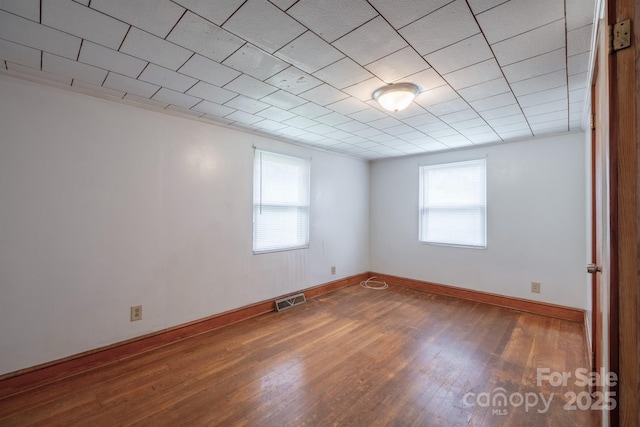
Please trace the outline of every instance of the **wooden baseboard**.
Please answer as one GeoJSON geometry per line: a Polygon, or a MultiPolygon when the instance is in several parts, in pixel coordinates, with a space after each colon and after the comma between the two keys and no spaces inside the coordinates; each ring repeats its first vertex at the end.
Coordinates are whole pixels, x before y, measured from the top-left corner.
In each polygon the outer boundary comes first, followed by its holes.
{"type": "MultiPolygon", "coordinates": [[[[92,350],[47,363],[13,372],[0,376],[0,399],[23,392],[27,390],[57,381],[161,347],[196,335],[263,314],[274,311],[274,300],[288,295],[284,295],[267,301],[263,301],[160,331],[92,350]]],[[[366,272],[292,293],[304,292],[307,299],[313,298],[345,287],[357,284],[368,277],[366,272]]]]}
{"type": "Polygon", "coordinates": [[[474,301],[541,315],[577,322],[584,322],[585,310],[541,302],[511,297],[474,290],[439,284],[396,276],[378,273],[370,273],[389,284],[442,295],[474,301]]]}

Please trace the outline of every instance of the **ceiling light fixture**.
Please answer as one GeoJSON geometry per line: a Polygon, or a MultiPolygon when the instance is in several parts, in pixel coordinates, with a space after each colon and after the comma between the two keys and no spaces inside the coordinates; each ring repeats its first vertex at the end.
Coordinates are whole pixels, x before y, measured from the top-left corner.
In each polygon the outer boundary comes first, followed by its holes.
{"type": "Polygon", "coordinates": [[[378,89],[373,94],[373,98],[380,103],[383,108],[389,111],[399,112],[409,106],[418,93],[418,87],[412,83],[398,83],[396,84],[391,84],[378,89]]]}

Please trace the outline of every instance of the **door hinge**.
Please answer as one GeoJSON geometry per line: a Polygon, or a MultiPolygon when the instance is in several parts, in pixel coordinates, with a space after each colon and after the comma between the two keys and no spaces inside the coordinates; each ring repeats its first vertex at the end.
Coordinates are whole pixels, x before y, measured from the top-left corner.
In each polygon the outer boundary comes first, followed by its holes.
{"type": "Polygon", "coordinates": [[[628,20],[621,21],[612,26],[609,26],[609,51],[614,52],[631,46],[631,19],[626,19],[628,20]]]}
{"type": "Polygon", "coordinates": [[[590,128],[591,130],[595,130],[595,125],[594,116],[592,113],[590,116],[590,128]]]}

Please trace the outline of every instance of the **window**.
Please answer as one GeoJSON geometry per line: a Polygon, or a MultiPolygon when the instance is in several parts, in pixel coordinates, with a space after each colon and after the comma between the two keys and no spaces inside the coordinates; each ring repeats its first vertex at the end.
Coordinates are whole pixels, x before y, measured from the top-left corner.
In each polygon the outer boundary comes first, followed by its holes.
{"type": "Polygon", "coordinates": [[[424,166],[420,167],[419,238],[421,242],[482,248],[486,248],[486,159],[444,164],[424,166]]]}
{"type": "Polygon", "coordinates": [[[304,248],[308,247],[309,243],[310,168],[310,161],[303,159],[260,150],[255,150],[254,165],[254,188],[253,207],[254,211],[253,232],[253,253],[259,253],[304,248]]]}

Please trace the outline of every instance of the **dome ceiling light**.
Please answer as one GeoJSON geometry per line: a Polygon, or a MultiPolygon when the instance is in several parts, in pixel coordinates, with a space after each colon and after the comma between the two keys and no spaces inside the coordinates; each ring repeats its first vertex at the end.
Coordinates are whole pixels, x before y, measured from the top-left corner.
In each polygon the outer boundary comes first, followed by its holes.
{"type": "Polygon", "coordinates": [[[377,89],[373,94],[373,98],[385,109],[389,111],[397,112],[402,110],[409,106],[418,93],[418,86],[412,83],[398,83],[396,84],[391,84],[377,89]]]}

